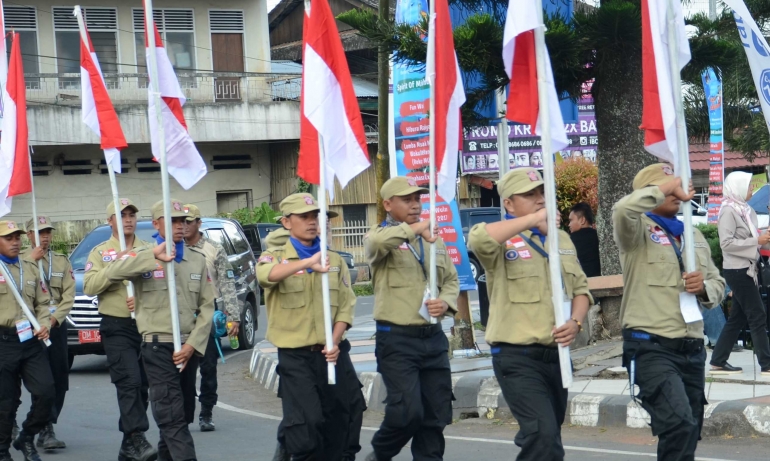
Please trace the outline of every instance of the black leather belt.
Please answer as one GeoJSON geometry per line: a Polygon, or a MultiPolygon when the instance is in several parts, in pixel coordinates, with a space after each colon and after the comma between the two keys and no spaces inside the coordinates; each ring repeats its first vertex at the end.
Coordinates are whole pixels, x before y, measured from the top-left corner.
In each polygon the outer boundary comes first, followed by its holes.
{"type": "Polygon", "coordinates": [[[291,348],[297,350],[301,350],[315,352],[322,352],[325,347],[325,345],[321,344],[314,344],[316,345],[304,346],[305,347],[291,348]]]}
{"type": "Polygon", "coordinates": [[[443,331],[440,323],[423,326],[404,326],[381,322],[377,322],[376,326],[377,332],[384,332],[391,333],[418,338],[424,338],[431,337],[438,333],[443,331]]]}
{"type": "Polygon", "coordinates": [[[557,347],[551,347],[540,345],[517,345],[506,343],[495,343],[491,348],[490,352],[493,356],[505,353],[510,353],[527,356],[533,359],[547,363],[559,363],[559,355],[557,347]]]}
{"type": "Polygon", "coordinates": [[[668,338],[638,330],[623,329],[622,334],[624,340],[633,341],[652,342],[674,351],[687,353],[698,352],[703,349],[705,340],[696,338],[668,338]]]}

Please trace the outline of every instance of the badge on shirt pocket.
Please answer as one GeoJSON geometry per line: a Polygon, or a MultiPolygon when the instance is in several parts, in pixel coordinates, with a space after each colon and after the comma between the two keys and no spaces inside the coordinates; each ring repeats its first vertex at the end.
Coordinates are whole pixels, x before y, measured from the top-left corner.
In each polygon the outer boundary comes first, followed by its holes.
{"type": "Polygon", "coordinates": [[[519,258],[519,253],[515,250],[510,249],[512,250],[507,250],[505,253],[505,259],[509,261],[513,261],[519,258]]]}

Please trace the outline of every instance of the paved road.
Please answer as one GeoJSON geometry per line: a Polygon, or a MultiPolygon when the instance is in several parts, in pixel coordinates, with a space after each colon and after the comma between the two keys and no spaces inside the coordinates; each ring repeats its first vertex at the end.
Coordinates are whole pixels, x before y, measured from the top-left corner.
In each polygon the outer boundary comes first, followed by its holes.
{"type": "MultiPolygon", "coordinates": [[[[216,433],[200,433],[196,424],[191,425],[199,460],[239,459],[270,460],[275,446],[275,432],[280,416],[280,401],[270,392],[255,385],[247,375],[250,352],[230,351],[223,346],[228,358],[226,364],[219,364],[220,404],[215,411],[216,433]]],[[[58,437],[68,443],[68,448],[53,454],[42,453],[43,459],[61,461],[115,460],[121,439],[117,426],[116,398],[103,357],[87,356],[77,358],[72,370],[70,388],[62,415],[56,429],[58,437]]],[[[655,439],[645,430],[564,427],[564,442],[567,447],[567,459],[577,461],[654,459],[655,439]]],[[[446,461],[468,461],[483,456],[487,459],[513,460],[518,450],[512,442],[517,426],[478,419],[458,421],[447,429],[446,461]]],[[[769,439],[708,439],[700,443],[698,459],[718,461],[766,461],[769,439]]],[[[364,449],[359,459],[368,453],[371,436],[381,420],[382,414],[367,414],[365,418],[364,449]]],[[[371,299],[363,299],[358,314],[371,315],[371,299]]],[[[157,441],[157,429],[150,416],[152,427],[147,436],[154,445],[157,441]]],[[[407,461],[411,459],[406,450],[395,461],[407,461]]],[[[29,400],[25,392],[22,414],[28,408],[29,400]]],[[[20,460],[18,453],[12,453],[15,459],[20,460]]]]}

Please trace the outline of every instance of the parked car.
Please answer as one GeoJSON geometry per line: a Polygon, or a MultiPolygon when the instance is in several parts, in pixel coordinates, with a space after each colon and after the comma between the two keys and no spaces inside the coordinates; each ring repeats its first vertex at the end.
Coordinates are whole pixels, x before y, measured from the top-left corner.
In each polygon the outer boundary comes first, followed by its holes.
{"type": "MultiPolygon", "coordinates": [[[[256,261],[242,228],[237,222],[222,218],[202,218],[201,231],[209,238],[221,244],[224,248],[234,272],[237,297],[241,307],[239,341],[244,349],[252,348],[255,343],[255,333],[258,328],[260,297],[255,271],[256,261]]],[[[98,298],[84,295],[83,290],[84,270],[89,254],[94,247],[110,238],[111,228],[107,225],[101,225],[90,232],[79,244],[71,254],[70,259],[76,282],[76,294],[74,306],[67,318],[69,323],[68,338],[70,367],[76,355],[104,354],[104,350],[98,333],[101,317],[98,311],[98,298]]],[[[142,240],[152,242],[155,231],[150,220],[137,222],[136,235],[142,240]]]]}
{"type": "MultiPolygon", "coordinates": [[[[477,224],[484,222],[487,223],[499,222],[502,218],[500,208],[494,207],[477,207],[473,208],[465,208],[459,210],[464,241],[467,245],[467,239],[470,229],[477,224]]],[[[468,254],[472,272],[474,279],[478,282],[479,277],[484,273],[484,270],[471,248],[468,248],[468,254]]]]}
{"type": "MultiPolygon", "coordinates": [[[[708,220],[708,212],[706,208],[702,207],[695,201],[691,201],[690,203],[692,207],[692,221],[693,225],[707,224],[708,220]]],[[[681,221],[683,220],[683,213],[680,211],[677,215],[677,219],[681,221]]]]}

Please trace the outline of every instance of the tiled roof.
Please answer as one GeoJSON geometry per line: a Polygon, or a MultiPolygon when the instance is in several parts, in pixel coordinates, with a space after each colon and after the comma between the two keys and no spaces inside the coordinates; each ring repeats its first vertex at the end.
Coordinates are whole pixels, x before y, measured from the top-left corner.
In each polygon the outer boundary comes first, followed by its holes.
{"type": "MultiPolygon", "coordinates": [[[[740,152],[729,150],[724,150],[725,162],[725,170],[731,170],[755,166],[768,165],[768,157],[756,157],[752,163],[746,160],[740,152]]],[[[699,144],[690,144],[690,162],[692,171],[708,171],[710,162],[709,144],[705,143],[699,144]]]]}

